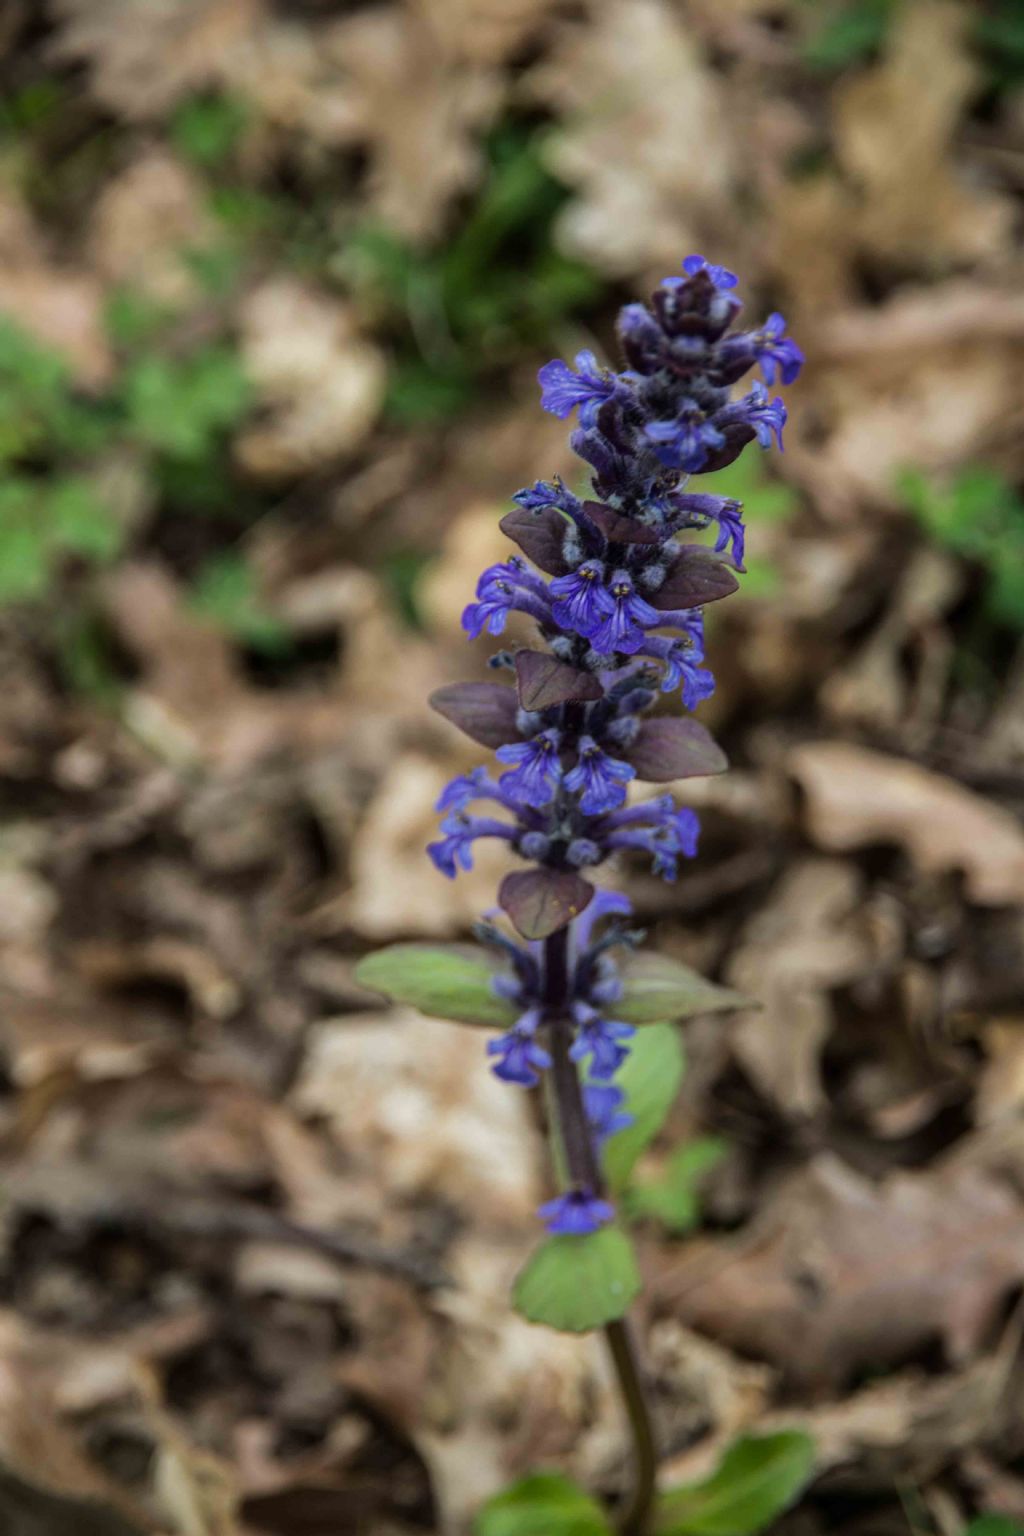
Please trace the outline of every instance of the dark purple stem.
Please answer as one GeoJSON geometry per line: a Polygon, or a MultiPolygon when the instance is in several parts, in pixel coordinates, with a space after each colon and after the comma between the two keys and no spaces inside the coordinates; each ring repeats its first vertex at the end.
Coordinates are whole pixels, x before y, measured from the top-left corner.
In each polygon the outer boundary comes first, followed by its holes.
{"type": "MultiPolygon", "coordinates": [[[[544,1003],[552,1060],[552,1077],[560,1133],[570,1180],[597,1195],[604,1194],[604,1182],[599,1160],[586,1117],[579,1074],[569,1054],[572,1037],[568,962],[569,928],[564,928],[544,940],[544,1003]]],[[[630,1497],[618,1520],[620,1536],[646,1536],[656,1486],[657,1450],[644,1382],[632,1330],[624,1318],[605,1325],[604,1332],[633,1439],[634,1479],[630,1497]]]]}

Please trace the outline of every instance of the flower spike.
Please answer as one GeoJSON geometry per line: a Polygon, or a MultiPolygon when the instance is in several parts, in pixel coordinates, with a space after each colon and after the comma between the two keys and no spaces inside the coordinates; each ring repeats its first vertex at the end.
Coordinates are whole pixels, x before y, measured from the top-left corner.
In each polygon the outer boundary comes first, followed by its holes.
{"type": "Polygon", "coordinates": [[[437,869],[449,878],[471,867],[476,840],[490,838],[527,866],[504,875],[498,899],[518,938],[487,924],[481,934],[507,965],[493,990],[517,1010],[516,1022],[487,1046],[494,1072],[502,1080],[530,1089],[548,1074],[561,1094],[567,1072],[579,1078],[568,1112],[580,1118],[564,1191],[539,1211],[551,1234],[591,1236],[615,1217],[600,1183],[601,1148],[632,1121],[618,1075],[633,1046],[634,1027],[614,1015],[624,996],[618,958],[642,937],[622,923],[630,911],[626,898],[591,884],[590,872],[614,859],[646,859],[654,874],[671,881],[698,849],[699,818],[667,794],[631,800],[638,784],[723,771],[726,757],[698,722],[652,710],[668,695],[692,712],[714,691],[714,677],[704,662],[703,606],[735,592],[746,554],[742,507],[736,500],[696,489],[691,478],[729,465],[748,444],[781,448],[787,408],[769,389],[795,381],[804,357],[778,312],[753,329],[733,329],[742,308],[733,271],[695,253],[643,303],[624,305],[617,329],[628,367],[616,373],[588,350],[540,368],[541,406],[562,420],[577,415],[570,446],[591,470],[589,491],[577,496],[559,479],[539,480],[516,493],[501,526],[519,552],[485,570],[461,621],[470,638],[503,635],[512,612],[536,628],[536,635],[491,659],[515,684],[457,684],[433,696],[441,715],[495,753],[501,775],[479,768],[453,778],[438,800],[443,835],[428,848],[437,869]],[[737,394],[734,387],[755,368],[764,376],[737,394]]]}

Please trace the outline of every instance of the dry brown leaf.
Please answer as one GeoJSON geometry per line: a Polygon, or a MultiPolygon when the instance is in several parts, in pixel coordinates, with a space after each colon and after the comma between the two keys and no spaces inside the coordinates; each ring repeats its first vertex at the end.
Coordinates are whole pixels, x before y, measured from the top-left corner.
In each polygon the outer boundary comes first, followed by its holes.
{"type": "MultiPolygon", "coordinates": [[[[682,1325],[676,1317],[662,1317],[653,1324],[644,1343],[650,1368],[661,1386],[660,1420],[665,1444],[689,1443],[699,1435],[704,1445],[710,1440],[727,1443],[761,1420],[777,1386],[777,1373],[762,1363],[742,1360],[706,1337],[682,1325]]],[[[666,1476],[665,1483],[676,1480],[666,1476]]]]}
{"type": "Polygon", "coordinates": [[[1020,646],[1006,671],[1002,699],[995,709],[985,748],[995,761],[1024,761],[1024,646],[1020,646]]]}
{"type": "Polygon", "coordinates": [[[495,840],[483,840],[474,847],[474,867],[451,881],[437,871],[425,853],[427,844],[438,836],[439,818],[434,806],[450,775],[439,764],[411,752],[399,758],[385,774],[356,831],[351,850],[352,889],[343,906],[347,920],[358,932],[375,941],[416,935],[447,936],[468,928],[483,911],[495,906],[497,885],[511,863],[506,849],[495,840]]]}
{"type": "Polygon", "coordinates": [[[839,721],[864,722],[877,729],[928,728],[934,724],[933,714],[941,701],[942,686],[950,658],[947,646],[939,653],[934,638],[935,621],[946,613],[963,590],[963,576],[954,560],[942,551],[927,546],[917,552],[902,577],[880,624],[853,659],[827,676],[819,692],[825,712],[839,721]],[[904,647],[916,639],[920,641],[921,663],[915,699],[911,699],[912,680],[903,662],[904,647]],[[941,678],[930,677],[936,659],[942,668],[941,678]],[[930,644],[921,641],[921,631],[926,630],[930,644]]]}
{"type": "Polygon", "coordinates": [[[821,847],[844,851],[883,842],[901,845],[924,872],[935,873],[963,870],[968,898],[987,907],[1024,902],[1024,831],[1013,814],[951,780],[912,763],[844,742],[816,742],[797,747],[787,765],[807,793],[810,834],[821,847]]]}
{"type": "Polygon", "coordinates": [[[46,1105],[45,1091],[48,1081],[69,1073],[86,1080],[125,1076],[145,1070],[159,1055],[166,1055],[176,1041],[168,1025],[143,1006],[120,1007],[108,1002],[101,1006],[81,989],[65,989],[57,995],[28,995],[5,988],[0,996],[0,1038],[8,1071],[15,1084],[27,1093],[22,1105],[26,1127],[33,1117],[27,1111],[46,1105]],[[45,1096],[32,1106],[28,1095],[37,1084],[43,1087],[45,1096]]]}
{"type": "Polygon", "coordinates": [[[986,1060],[977,1089],[976,1112],[978,1123],[987,1124],[1008,1115],[1018,1115],[1024,1103],[1024,1016],[994,1019],[983,1027],[982,1038],[986,1060]]]}
{"type": "Polygon", "coordinates": [[[856,235],[869,250],[899,260],[913,259],[932,267],[937,260],[978,259],[1008,244],[1014,215],[1007,198],[975,189],[958,176],[949,150],[954,131],[978,84],[978,66],[972,61],[968,44],[969,8],[952,0],[914,0],[895,11],[883,61],[873,69],[841,80],[835,94],[835,142],[839,159],[860,190],[862,203],[855,220],[856,235]]]}
{"type": "Polygon", "coordinates": [[[1024,341],[1024,297],[1013,287],[984,284],[973,278],[955,278],[939,284],[901,288],[886,303],[874,308],[836,308],[817,334],[822,358],[846,364],[854,360],[871,358],[887,353],[897,357],[926,348],[963,346],[981,340],[991,343],[1003,340],[1024,341]]]}
{"type": "Polygon", "coordinates": [[[0,1314],[0,1525],[5,1530],[75,1532],[77,1536],[134,1536],[142,1530],[155,1536],[235,1536],[236,1490],[232,1474],[223,1463],[187,1440],[160,1405],[156,1378],[143,1358],[202,1338],[202,1321],[195,1315],[161,1320],[155,1328],[137,1329],[97,1344],[37,1331],[21,1323],[13,1313],[0,1314]],[[154,1452],[145,1478],[137,1480],[132,1497],[88,1454],[90,1438],[104,1422],[75,1426],[72,1415],[87,1409],[111,1410],[110,1429],[130,1424],[132,1433],[154,1452]]]}
{"type": "Polygon", "coordinates": [[[420,0],[420,6],[430,25],[447,48],[475,62],[498,63],[519,48],[545,15],[556,8],[551,0],[420,0]]]}
{"type": "MultiPolygon", "coordinates": [[[[379,7],[345,18],[333,27],[324,45],[343,69],[341,89],[349,98],[370,156],[370,199],[374,212],[388,227],[413,240],[423,240],[440,230],[451,196],[476,182],[481,165],[478,135],[495,118],[504,92],[499,77],[448,45],[424,7],[379,7]]],[[[447,42],[462,44],[458,29],[447,42]]]]}
{"type": "Polygon", "coordinates": [[[103,329],[103,290],[95,275],[85,270],[71,269],[53,262],[25,204],[7,189],[0,190],[0,315],[14,322],[41,342],[59,351],[68,363],[75,382],[88,388],[96,388],[108,382],[113,372],[113,359],[103,329]]]}
{"type": "Polygon", "coordinates": [[[442,226],[451,197],[477,181],[481,164],[479,136],[500,109],[505,87],[490,63],[528,27],[535,0],[475,1],[473,8],[482,12],[479,27],[473,14],[461,17],[451,6],[377,5],[320,25],[284,14],[260,16],[223,61],[223,78],[257,104],[262,117],[281,128],[299,131],[326,145],[364,147],[369,161],[369,198],[374,213],[389,227],[415,241],[430,237],[442,226]]]}
{"type": "Polygon", "coordinates": [[[683,255],[729,228],[728,196],[733,183],[735,155],[729,121],[716,76],[710,70],[692,33],[665,0],[615,0],[594,8],[585,24],[566,27],[552,54],[531,75],[534,92],[560,112],[562,123],[549,140],[548,153],[554,173],[579,190],[558,223],[563,247],[615,276],[676,270],[683,255]]]}
{"type": "Polygon", "coordinates": [[[1011,338],[997,341],[972,338],[960,344],[897,355],[883,354],[838,368],[822,380],[823,396],[833,429],[824,448],[808,466],[827,495],[835,493],[842,497],[846,516],[852,517],[863,500],[893,506],[898,473],[910,464],[928,470],[949,471],[989,448],[994,441],[1015,436],[1023,415],[1014,385],[1020,370],[1020,343],[1011,338]]]}
{"type": "Polygon", "coordinates": [[[757,1085],[784,1110],[795,1116],[807,1116],[823,1108],[825,1097],[820,1075],[820,1055],[834,1021],[828,990],[857,979],[872,963],[872,948],[862,915],[862,880],[853,866],[836,860],[809,859],[790,868],[772,898],[748,923],[724,975],[729,985],[761,1002],[763,1009],[736,1017],[731,1028],[732,1048],[757,1085]]]}
{"type": "Polygon", "coordinates": [[[306,472],[358,445],[372,426],[382,402],[385,382],[385,362],[378,348],[358,335],[349,307],[287,276],[268,281],[248,296],[241,309],[242,347],[246,368],[270,419],[242,432],[237,444],[239,460],[250,473],[274,478],[306,472]]]}
{"type": "Polygon", "coordinates": [[[794,333],[809,334],[799,322],[805,316],[814,326],[815,341],[822,316],[831,313],[842,303],[849,302],[854,292],[853,261],[855,250],[852,195],[834,175],[820,174],[785,181],[774,190],[769,210],[768,239],[772,270],[785,298],[785,313],[793,319],[794,333]]]}
{"type": "Polygon", "coordinates": [[[241,990],[237,981],[231,977],[204,946],[177,937],[160,937],[138,943],[116,944],[99,941],[76,946],[74,959],[77,971],[98,988],[125,988],[151,981],[179,984],[187,994],[197,1013],[216,1019],[225,1018],[236,1012],[241,1002],[241,990]]]}
{"type": "Polygon", "coordinates": [[[802,1403],[797,1410],[770,1410],[750,1416],[731,1429],[716,1422],[715,1432],[664,1463],[661,1474],[666,1484],[694,1481],[708,1476],[735,1432],[753,1428],[759,1435],[794,1429],[810,1434],[815,1446],[815,1463],[818,1474],[832,1470],[841,1473],[845,1485],[886,1494],[896,1485],[922,1485],[947,1465],[951,1452],[973,1448],[999,1437],[1007,1416],[1003,1402],[1014,1363],[1012,1337],[993,1352],[962,1370],[933,1376],[915,1368],[870,1383],[848,1397],[818,1405],[802,1403]]]}
{"type": "Polygon", "coordinates": [[[729,1346],[773,1363],[805,1388],[835,1386],[859,1370],[900,1363],[940,1338],[954,1361],[964,1361],[976,1351],[1006,1299],[1024,1275],[1024,1214],[1017,1196],[1006,1183],[969,1166],[894,1173],[876,1186],[827,1154],[785,1182],[742,1239],[702,1243],[657,1283],[660,1304],[671,1305],[682,1319],[729,1346]]]}
{"type": "Polygon", "coordinates": [[[157,1533],[155,1522],[90,1460],[59,1407],[60,1383],[75,1349],[69,1342],[52,1339],[26,1326],[13,1312],[0,1313],[0,1525],[10,1530],[23,1529],[80,1531],[82,1536],[139,1536],[140,1532],[157,1533]]]}
{"type": "Polygon", "coordinates": [[[90,84],[97,99],[128,120],[158,118],[186,94],[214,82],[225,60],[262,12],[261,0],[149,0],[141,7],[133,0],[56,0],[53,9],[58,28],[52,46],[53,57],[61,61],[86,61],[90,68],[90,84]]]}
{"type": "MultiPolygon", "coordinates": [[[[471,602],[481,570],[508,557],[509,543],[499,526],[502,509],[491,504],[474,502],[460,510],[448,522],[444,532],[438,558],[427,566],[417,583],[417,604],[432,632],[440,638],[461,643],[462,653],[466,656],[474,654],[465,649],[465,633],[461,625],[461,616],[467,604],[471,602]]],[[[486,655],[494,650],[488,637],[486,655]]]]}
{"type": "Polygon", "coordinates": [[[214,764],[230,776],[285,749],[291,755],[336,750],[346,733],[346,718],[335,697],[325,691],[293,691],[271,696],[247,685],[227,637],[186,608],[181,592],[165,570],[157,564],[122,562],[105,581],[103,594],[109,615],[124,643],[139,660],[144,678],[126,697],[123,708],[125,723],[159,759],[180,770],[194,768],[198,762],[214,764]]]}
{"type": "Polygon", "coordinates": [[[527,1220],[540,1197],[538,1147],[525,1096],[510,1094],[490,1070],[485,1051],[486,1033],[426,1017],[407,1009],[349,1015],[316,1026],[293,1099],[302,1114],[324,1116],[354,1166],[370,1168],[394,1198],[433,1193],[481,1216],[488,1223],[527,1220]]]}
{"type": "MultiPolygon", "coordinates": [[[[426,697],[450,675],[440,667],[435,648],[405,625],[396,614],[393,600],[387,595],[380,581],[353,567],[349,606],[345,615],[344,642],[339,681],[344,703],[368,728],[352,745],[356,755],[373,771],[394,751],[394,740],[399,722],[408,719],[422,725],[426,697]],[[385,746],[372,740],[375,724],[386,730],[390,739],[385,746]]],[[[284,593],[281,613],[292,613],[284,593]]]]}
{"type": "Polygon", "coordinates": [[[148,151],[106,183],[92,213],[90,239],[91,262],[108,282],[125,283],[159,301],[173,306],[187,303],[199,290],[198,278],[185,257],[209,236],[210,222],[203,203],[202,187],[179,160],[162,149],[148,151]]]}

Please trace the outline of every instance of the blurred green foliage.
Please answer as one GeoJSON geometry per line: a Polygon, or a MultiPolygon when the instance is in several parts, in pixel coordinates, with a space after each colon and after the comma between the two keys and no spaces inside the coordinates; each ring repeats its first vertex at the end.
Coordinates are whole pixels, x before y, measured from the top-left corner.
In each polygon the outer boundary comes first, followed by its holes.
{"type": "Polygon", "coordinates": [[[980,7],[974,22],[974,39],[992,85],[999,90],[1012,90],[1024,83],[1024,7],[1019,0],[994,0],[994,2],[980,7]]]}
{"type": "MultiPolygon", "coordinates": [[[[865,64],[880,52],[904,0],[804,0],[809,10],[813,10],[814,26],[802,49],[803,62],[811,69],[828,75],[865,64]]],[[[984,72],[986,87],[997,92],[1017,88],[1024,79],[1024,6],[1020,0],[978,0],[970,17],[970,40],[984,72]]]]}
{"type": "Polygon", "coordinates": [[[773,476],[759,456],[747,452],[723,470],[701,477],[699,488],[701,492],[733,498],[743,504],[744,521],[748,528],[747,549],[745,559],[746,573],[740,579],[740,594],[748,598],[771,598],[780,590],[781,578],[773,560],[758,553],[757,528],[791,520],[799,508],[799,496],[789,485],[773,476]]]}
{"type": "Polygon", "coordinates": [[[926,532],[938,544],[973,561],[984,573],[983,605],[987,617],[996,623],[1024,631],[1024,500],[1000,472],[980,464],[966,468],[944,485],[911,468],[899,477],[900,492],[926,532]]]}
{"type": "Polygon", "coordinates": [[[683,1235],[697,1228],[701,1220],[700,1191],[702,1180],[725,1156],[728,1150],[727,1143],[719,1137],[703,1137],[681,1145],[670,1156],[660,1176],[633,1183],[628,1191],[627,1202],[631,1216],[654,1219],[673,1235],[683,1235]]]}
{"type": "Polygon", "coordinates": [[[170,123],[170,141],[182,156],[196,166],[206,170],[220,168],[231,157],[240,142],[251,116],[247,103],[236,97],[223,94],[210,94],[187,99],[177,109],[170,123]]]}
{"type": "Polygon", "coordinates": [[[280,655],[289,649],[290,637],[286,626],[267,609],[260,597],[252,568],[241,553],[234,551],[213,557],[202,566],[193,585],[190,603],[195,611],[253,649],[271,655],[280,655]]]}
{"type": "Polygon", "coordinates": [[[431,421],[452,415],[468,402],[483,371],[507,359],[518,347],[546,342],[560,322],[600,300],[604,283],[591,269],[559,253],[553,242],[554,221],[567,194],[544,167],[540,136],[518,125],[509,123],[492,134],[487,146],[489,173],[459,226],[444,243],[426,251],[417,250],[380,225],[365,224],[351,233],[337,261],[338,270],[390,337],[394,358],[388,400],[391,415],[404,422],[431,421]]]}
{"type": "MultiPolygon", "coordinates": [[[[212,228],[201,244],[180,253],[199,284],[195,299],[184,313],[125,286],[108,295],[104,323],[119,363],[112,381],[95,394],[79,389],[60,354],[21,331],[14,318],[0,319],[0,603],[44,601],[65,570],[87,570],[117,558],[132,537],[131,518],[115,511],[103,489],[103,467],[126,450],[141,469],[159,517],[204,515],[224,519],[228,544],[199,568],[192,597],[195,606],[246,644],[270,651],[284,638],[257,600],[250,571],[232,543],[260,507],[231,471],[230,436],[250,408],[250,390],[225,322],[240,283],[266,265],[290,265],[324,283],[345,286],[392,355],[388,407],[393,418],[414,423],[448,418],[466,405],[484,373],[507,364],[521,350],[545,344],[559,324],[601,298],[603,284],[593,272],[556,251],[551,231],[566,194],[542,165],[542,145],[534,129],[517,121],[499,126],[485,143],[487,173],[449,237],[423,252],[377,224],[345,228],[335,188],[303,181],[267,188],[255,182],[243,158],[252,108],[224,92],[187,98],[173,113],[168,130],[171,145],[199,178],[212,228]]],[[[59,81],[27,83],[0,104],[0,140],[24,193],[45,217],[64,174],[73,175],[78,202],[107,170],[117,126],[99,125],[81,141],[99,158],[90,170],[50,143],[71,107],[59,81]]],[[[416,623],[413,589],[422,554],[398,550],[383,573],[407,622],[416,623]]]]}
{"type": "Polygon", "coordinates": [[[965,1529],[964,1536],[1024,1536],[1024,1527],[1018,1521],[1006,1516],[988,1514],[976,1517],[965,1529]]]}
{"type": "Polygon", "coordinates": [[[211,470],[228,477],[228,435],[249,407],[249,390],[237,354],[221,341],[205,341],[183,356],[170,351],[155,327],[153,315],[143,301],[123,294],[110,313],[112,339],[124,345],[129,339],[146,349],[130,351],[109,387],[90,395],[76,387],[62,356],[26,334],[10,319],[0,318],[0,462],[4,469],[5,516],[0,521],[0,575],[4,596],[39,596],[39,584],[62,549],[96,560],[110,559],[120,550],[122,533],[89,477],[97,461],[115,447],[132,447],[143,454],[153,475],[196,472],[198,482],[211,470]]]}
{"type": "MultiPolygon", "coordinates": [[[[27,335],[9,317],[0,321],[0,604],[45,601],[68,562],[87,569],[107,564],[122,552],[133,530],[106,489],[105,468],[120,454],[140,463],[143,476],[180,511],[212,511],[234,504],[228,435],[249,408],[249,390],[236,353],[221,339],[204,340],[185,352],[174,351],[167,332],[173,318],[137,294],[122,292],[112,299],[107,316],[109,336],[120,352],[121,366],[105,389],[90,394],[77,387],[61,354],[27,335]]],[[[60,606],[61,623],[54,617],[51,635],[63,659],[71,646],[78,658],[64,668],[70,680],[97,682],[102,671],[100,649],[81,608],[60,606]]],[[[261,628],[251,609],[236,596],[233,606],[222,597],[218,613],[229,629],[236,619],[248,639],[261,628]]]]}
{"type": "Polygon", "coordinates": [[[803,50],[804,62],[812,69],[824,72],[837,72],[864,61],[875,53],[883,43],[898,0],[845,0],[842,4],[815,6],[818,17],[816,28],[803,50]]]}

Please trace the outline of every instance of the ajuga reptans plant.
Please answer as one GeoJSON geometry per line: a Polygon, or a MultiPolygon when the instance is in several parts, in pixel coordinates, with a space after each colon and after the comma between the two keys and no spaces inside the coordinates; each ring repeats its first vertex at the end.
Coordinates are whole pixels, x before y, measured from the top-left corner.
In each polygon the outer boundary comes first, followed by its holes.
{"type": "Polygon", "coordinates": [[[469,636],[503,636],[510,613],[532,620],[536,639],[492,655],[491,666],[509,680],[457,683],[435,692],[432,706],[497,760],[451,780],[439,800],[440,834],[428,853],[444,877],[469,868],[479,839],[502,841],[522,864],[501,880],[497,913],[478,923],[479,957],[401,945],[366,963],[365,979],[432,1012],[503,1028],[486,1046],[496,1076],[525,1089],[544,1084],[559,1190],[538,1212],[550,1235],[521,1278],[516,1301],[531,1319],[570,1329],[604,1326],[634,1433],[637,1466],[634,1492],[618,1523],[624,1533],[645,1532],[652,1508],[655,1450],[640,1368],[623,1314],[637,1281],[606,1176],[606,1150],[631,1129],[634,1107],[620,1081],[640,1044],[637,1025],[723,1004],[708,982],[694,995],[692,974],[663,961],[643,969],[627,898],[592,879],[619,854],[640,855],[668,882],[697,850],[699,818],[667,794],[634,789],[723,771],[726,759],[709,734],[690,714],[715,688],[704,662],[703,608],[735,591],[744,568],[744,527],[738,502],[693,488],[693,478],[727,466],[751,443],[781,448],[786,406],[765,387],[794,380],[804,360],[778,313],[754,330],[733,329],[741,310],[733,274],[694,255],[650,299],[623,307],[617,329],[627,368],[615,373],[589,352],[541,368],[542,406],[562,419],[577,415],[570,446],[589,469],[589,489],[579,496],[560,480],[540,481],[517,493],[501,527],[520,552],[484,571],[461,621],[469,636]],[[733,386],[754,367],[764,376],[738,395],[733,386]]]}

